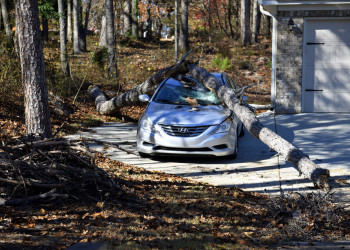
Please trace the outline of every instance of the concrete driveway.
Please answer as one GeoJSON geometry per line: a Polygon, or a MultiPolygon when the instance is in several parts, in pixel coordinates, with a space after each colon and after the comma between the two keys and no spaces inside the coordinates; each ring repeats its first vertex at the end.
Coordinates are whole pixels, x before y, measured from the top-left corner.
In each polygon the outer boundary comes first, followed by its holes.
{"type": "MultiPolygon", "coordinates": [[[[103,142],[110,145],[103,145],[91,142],[90,146],[95,150],[103,152],[112,159],[135,165],[149,170],[162,171],[167,173],[174,174],[215,185],[222,186],[237,186],[244,190],[264,193],[274,195],[278,195],[282,192],[298,191],[299,192],[318,191],[308,179],[303,178],[293,166],[268,148],[266,145],[252,137],[247,131],[239,141],[238,157],[234,160],[218,158],[159,158],[145,159],[139,157],[136,148],[136,124],[106,123],[102,126],[93,128],[88,132],[83,132],[69,137],[79,136],[103,142]]],[[[296,115],[280,115],[276,117],[276,125],[277,133],[298,147],[310,156],[311,160],[315,161],[320,167],[329,169],[335,187],[333,191],[338,202],[345,206],[350,205],[350,114],[298,114],[296,115]]],[[[259,119],[263,124],[275,131],[275,121],[273,115],[259,119]]]]}

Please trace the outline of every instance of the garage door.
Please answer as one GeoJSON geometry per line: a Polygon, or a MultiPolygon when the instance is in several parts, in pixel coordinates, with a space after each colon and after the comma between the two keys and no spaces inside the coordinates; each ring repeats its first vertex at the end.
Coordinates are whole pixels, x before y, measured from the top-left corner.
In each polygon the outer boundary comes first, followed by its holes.
{"type": "Polygon", "coordinates": [[[334,20],[328,19],[326,20],[307,20],[305,28],[305,60],[303,76],[303,112],[350,112],[350,19],[342,19],[334,20]]]}

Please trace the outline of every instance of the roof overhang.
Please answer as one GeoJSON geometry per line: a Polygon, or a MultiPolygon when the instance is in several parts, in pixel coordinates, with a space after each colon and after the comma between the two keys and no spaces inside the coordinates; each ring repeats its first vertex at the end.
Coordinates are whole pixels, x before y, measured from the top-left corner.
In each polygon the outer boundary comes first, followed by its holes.
{"type": "Polygon", "coordinates": [[[350,9],[350,1],[340,1],[342,0],[334,1],[324,1],[320,0],[316,1],[304,0],[295,1],[283,0],[258,0],[263,9],[273,15],[276,15],[279,10],[283,11],[292,10],[339,10],[350,9]]]}

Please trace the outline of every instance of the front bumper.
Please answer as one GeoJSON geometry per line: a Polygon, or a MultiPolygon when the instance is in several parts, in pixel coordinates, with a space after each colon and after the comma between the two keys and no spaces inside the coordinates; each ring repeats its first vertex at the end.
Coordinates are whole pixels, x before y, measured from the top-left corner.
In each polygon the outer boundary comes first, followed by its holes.
{"type": "Polygon", "coordinates": [[[210,134],[214,130],[214,126],[210,127],[200,135],[193,137],[183,137],[167,135],[160,127],[156,125],[154,131],[147,131],[139,129],[137,137],[137,147],[139,152],[151,155],[173,155],[194,156],[198,155],[215,156],[223,156],[235,154],[236,140],[236,128],[232,125],[231,129],[225,133],[210,134]]]}

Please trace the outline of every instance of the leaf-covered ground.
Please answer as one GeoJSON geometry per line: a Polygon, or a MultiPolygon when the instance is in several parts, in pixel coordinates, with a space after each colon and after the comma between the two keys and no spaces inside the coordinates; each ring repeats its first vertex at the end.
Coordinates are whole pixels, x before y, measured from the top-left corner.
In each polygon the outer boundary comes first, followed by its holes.
{"type": "MultiPolygon", "coordinates": [[[[85,191],[90,196],[101,194],[90,201],[81,199],[73,194],[67,199],[57,199],[25,204],[20,206],[0,206],[0,249],[62,249],[79,242],[108,242],[112,247],[139,249],[169,249],[256,248],[280,246],[290,241],[304,241],[349,240],[350,214],[334,206],[330,201],[331,196],[318,194],[305,195],[290,194],[282,199],[274,199],[260,194],[244,192],[236,188],[214,187],[172,175],[149,171],[108,159],[97,153],[95,160],[98,167],[107,173],[109,178],[122,187],[122,194],[107,195],[98,182],[85,191]]],[[[133,40],[119,41],[118,50],[118,67],[120,74],[117,82],[107,79],[104,74],[104,68],[91,62],[92,54],[97,51],[95,38],[88,43],[89,53],[74,56],[70,53],[70,63],[73,74],[69,81],[59,75],[58,46],[54,39],[44,47],[48,86],[75,110],[72,115],[51,114],[53,133],[60,137],[78,130],[98,125],[105,121],[137,121],[143,111],[143,107],[125,107],[115,117],[105,117],[96,113],[93,102],[87,94],[84,85],[91,83],[101,85],[104,91],[109,90],[118,93],[125,91],[140,83],[156,71],[173,63],[173,52],[171,44],[157,43],[145,43],[133,40]]],[[[269,40],[256,45],[242,48],[226,41],[212,45],[193,41],[193,60],[200,59],[200,65],[211,71],[217,71],[212,62],[218,52],[229,56],[232,64],[226,71],[242,86],[258,83],[247,92],[249,102],[262,104],[270,102],[270,53],[269,40]]],[[[3,145],[11,139],[24,133],[23,97],[21,93],[20,74],[18,59],[9,56],[5,53],[0,53],[0,81],[3,87],[0,93],[0,137],[3,145]]],[[[17,192],[30,192],[21,185],[13,189],[13,193],[6,194],[9,198],[17,192]]],[[[0,181],[0,190],[6,188],[8,184],[0,181]]],[[[4,170],[1,177],[7,176],[4,170]]]]}

